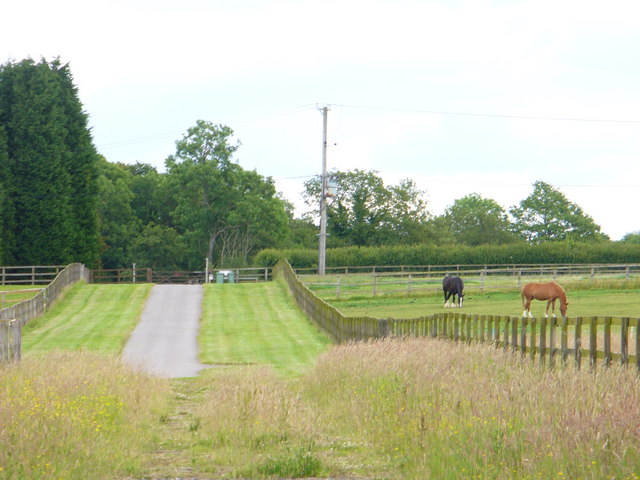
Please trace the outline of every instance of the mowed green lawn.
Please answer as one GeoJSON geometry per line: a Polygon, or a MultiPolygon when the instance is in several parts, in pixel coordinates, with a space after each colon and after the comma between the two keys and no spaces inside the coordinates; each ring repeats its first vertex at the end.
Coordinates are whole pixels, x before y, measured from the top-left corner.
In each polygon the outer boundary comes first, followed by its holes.
{"type": "Polygon", "coordinates": [[[280,282],[249,284],[206,284],[200,335],[200,361],[209,364],[259,364],[272,366],[278,371],[285,374],[295,374],[314,364],[317,357],[326,349],[330,342],[329,338],[318,331],[297,308],[289,294],[286,285],[280,282]]]}
{"type": "MultiPolygon", "coordinates": [[[[374,296],[341,301],[328,301],[346,316],[364,316],[403,318],[413,318],[452,310],[443,308],[444,301],[442,294],[433,295],[414,297],[399,296],[395,297],[374,296]]],[[[640,317],[640,289],[604,290],[588,289],[584,290],[567,291],[569,305],[567,313],[569,317],[584,316],[617,316],[640,317]]],[[[465,295],[464,308],[454,310],[470,314],[487,314],[517,316],[522,315],[523,310],[519,290],[481,293],[471,291],[465,295]]],[[[533,300],[531,312],[535,316],[544,316],[547,301],[533,300]]],[[[556,304],[556,315],[560,316],[558,300],[556,304]]]]}
{"type": "MultiPolygon", "coordinates": [[[[313,364],[318,356],[330,343],[329,339],[315,328],[296,307],[282,282],[250,284],[210,284],[205,286],[199,343],[201,362],[212,364],[256,364],[267,365],[286,375],[300,372],[313,364]]],[[[26,355],[54,350],[84,350],[119,354],[138,321],[153,285],[147,284],[89,285],[82,283],[71,286],[49,312],[28,324],[23,331],[23,351],[26,355]]]]}
{"type": "Polygon", "coordinates": [[[48,312],[27,324],[23,331],[23,353],[27,355],[34,353],[42,353],[54,350],[84,350],[115,354],[120,353],[132,331],[138,323],[145,302],[152,288],[152,284],[120,284],[108,285],[77,283],[66,290],[62,299],[58,300],[48,312]]]}

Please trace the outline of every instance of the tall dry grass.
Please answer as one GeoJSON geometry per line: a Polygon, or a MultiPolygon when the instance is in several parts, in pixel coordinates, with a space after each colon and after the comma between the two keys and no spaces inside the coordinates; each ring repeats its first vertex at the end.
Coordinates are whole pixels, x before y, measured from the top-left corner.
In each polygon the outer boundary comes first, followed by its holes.
{"type": "Polygon", "coordinates": [[[398,339],[338,346],[323,354],[313,370],[296,379],[283,379],[267,369],[244,368],[213,372],[206,381],[208,393],[197,411],[197,432],[192,441],[207,448],[199,451],[199,469],[244,478],[286,478],[318,476],[361,476],[366,478],[441,479],[563,479],[633,479],[640,475],[640,384],[636,370],[616,368],[577,371],[572,367],[548,369],[488,345],[467,345],[429,339],[398,339]]]}
{"type": "Polygon", "coordinates": [[[322,425],[317,424],[313,411],[294,386],[295,382],[277,375],[274,370],[264,367],[242,367],[228,369],[213,375],[207,382],[207,396],[195,412],[199,433],[198,443],[205,442],[210,448],[208,454],[201,457],[199,463],[208,465],[210,470],[219,473],[224,470],[233,478],[267,478],[273,476],[281,478],[293,478],[317,476],[325,470],[318,455],[317,441],[322,431],[322,425]]]}
{"type": "Polygon", "coordinates": [[[168,394],[168,383],[164,380],[136,373],[121,364],[116,357],[83,353],[51,353],[46,355],[26,358],[18,365],[0,365],[0,479],[98,479],[135,474],[140,468],[140,457],[151,441],[151,426],[164,407],[168,394]]]}
{"type": "Polygon", "coordinates": [[[313,374],[304,379],[306,398],[313,403],[319,420],[333,435],[370,446],[395,469],[395,475],[404,478],[567,478],[576,479],[635,478],[640,472],[640,383],[635,369],[623,370],[615,368],[576,372],[573,368],[540,369],[527,360],[521,361],[512,355],[481,345],[470,346],[426,339],[388,341],[342,346],[322,356],[313,374]]]}

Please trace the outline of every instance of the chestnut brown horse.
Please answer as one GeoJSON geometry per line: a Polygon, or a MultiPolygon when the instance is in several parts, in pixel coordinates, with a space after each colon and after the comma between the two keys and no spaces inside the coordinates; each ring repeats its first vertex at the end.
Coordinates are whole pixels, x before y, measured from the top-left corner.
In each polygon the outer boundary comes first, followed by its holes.
{"type": "Polygon", "coordinates": [[[550,282],[546,283],[529,283],[524,285],[521,292],[521,297],[524,309],[523,316],[527,316],[532,317],[531,310],[531,301],[535,299],[538,300],[547,300],[545,317],[548,317],[548,311],[550,306],[552,306],[552,313],[555,318],[555,304],[556,300],[560,299],[560,311],[563,316],[566,316],[567,307],[568,303],[566,294],[563,288],[555,282],[550,282]]]}

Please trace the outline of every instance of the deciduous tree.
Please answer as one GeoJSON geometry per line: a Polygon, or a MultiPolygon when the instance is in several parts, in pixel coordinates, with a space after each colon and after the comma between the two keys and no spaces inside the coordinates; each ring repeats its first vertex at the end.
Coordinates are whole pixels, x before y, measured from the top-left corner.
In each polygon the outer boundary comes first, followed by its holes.
{"type": "MultiPolygon", "coordinates": [[[[403,180],[397,185],[387,187],[376,171],[355,170],[344,172],[336,172],[332,174],[337,179],[337,194],[328,201],[327,212],[327,228],[331,246],[341,243],[346,245],[373,246],[389,244],[403,244],[418,243],[424,240],[425,233],[430,215],[426,208],[424,193],[418,189],[412,180],[403,180]]],[[[318,206],[321,193],[321,181],[317,177],[306,182],[304,196],[307,206],[318,206]]]]}
{"type": "Polygon", "coordinates": [[[609,239],[606,235],[602,234],[600,226],[577,205],[568,200],[564,194],[549,184],[542,181],[535,181],[533,193],[522,201],[519,206],[511,207],[510,212],[513,218],[512,227],[514,231],[524,239],[532,243],[569,239],[583,241],[596,241],[609,239]]]}
{"type": "Polygon", "coordinates": [[[516,240],[514,235],[510,231],[509,219],[504,209],[495,200],[484,198],[475,192],[455,201],[452,206],[447,208],[444,216],[454,237],[456,242],[474,246],[485,244],[501,244],[516,240]]]}
{"type": "Polygon", "coordinates": [[[202,265],[205,256],[213,266],[222,260],[223,237],[228,244],[231,235],[243,239],[243,245],[252,244],[249,249],[241,249],[243,255],[256,249],[275,245],[286,236],[287,218],[283,202],[277,197],[273,181],[252,171],[246,171],[231,160],[240,143],[232,141],[233,131],[228,127],[199,120],[176,145],[176,154],[167,158],[166,163],[169,181],[175,196],[176,206],[173,214],[176,224],[185,235],[192,248],[191,266],[202,265]]]}

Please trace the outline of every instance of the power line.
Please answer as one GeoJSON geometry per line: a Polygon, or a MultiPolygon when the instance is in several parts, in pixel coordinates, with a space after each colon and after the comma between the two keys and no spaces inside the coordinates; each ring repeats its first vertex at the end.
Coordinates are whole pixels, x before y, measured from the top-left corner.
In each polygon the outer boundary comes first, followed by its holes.
{"type": "MultiPolygon", "coordinates": [[[[597,118],[563,117],[482,113],[472,112],[463,112],[393,107],[373,106],[346,104],[326,104],[332,106],[348,109],[370,110],[388,112],[393,112],[447,116],[453,116],[475,118],[510,119],[520,120],[551,121],[593,123],[626,124],[640,124],[640,120],[607,119],[597,118]]],[[[231,125],[239,125],[274,118],[317,108],[317,104],[305,104],[300,106],[248,116],[225,122],[231,125]]],[[[106,143],[96,146],[101,149],[109,149],[175,137],[185,132],[170,132],[106,143]]]]}
{"type": "Polygon", "coordinates": [[[370,110],[411,113],[435,115],[471,117],[482,118],[511,119],[549,121],[562,121],[575,122],[598,123],[635,124],[640,124],[640,120],[603,119],[591,118],[567,117],[538,116],[524,115],[495,114],[483,113],[460,112],[402,108],[354,105],[343,104],[330,104],[337,107],[357,109],[370,110]]]}
{"type": "MultiPolygon", "coordinates": [[[[240,125],[253,122],[292,114],[315,108],[315,104],[307,104],[299,106],[275,111],[263,113],[228,121],[220,123],[232,125],[240,125]]],[[[177,131],[134,138],[97,145],[97,148],[104,149],[116,148],[170,138],[174,138],[186,132],[182,131],[178,132],[177,131]]]]}

